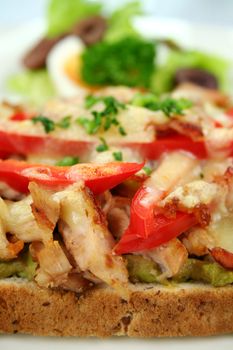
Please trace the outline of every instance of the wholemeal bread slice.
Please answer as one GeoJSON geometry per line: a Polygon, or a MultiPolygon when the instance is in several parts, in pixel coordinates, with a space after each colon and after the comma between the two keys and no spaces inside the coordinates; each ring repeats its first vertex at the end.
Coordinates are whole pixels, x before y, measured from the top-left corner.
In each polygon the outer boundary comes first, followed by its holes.
{"type": "Polygon", "coordinates": [[[233,332],[233,286],[217,288],[199,284],[184,284],[173,287],[168,287],[138,284],[139,285],[130,285],[131,296],[129,301],[125,301],[114,291],[107,287],[97,287],[82,294],[78,295],[72,292],[39,288],[35,283],[15,278],[0,280],[0,331],[6,333],[27,333],[36,335],[67,336],[88,336],[107,337],[115,335],[126,335],[135,337],[199,336],[233,332]]]}

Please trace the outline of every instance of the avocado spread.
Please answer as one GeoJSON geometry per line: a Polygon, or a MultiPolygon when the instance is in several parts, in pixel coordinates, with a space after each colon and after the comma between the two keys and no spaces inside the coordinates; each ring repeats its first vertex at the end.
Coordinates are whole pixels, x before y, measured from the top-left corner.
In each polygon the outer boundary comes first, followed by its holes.
{"type": "Polygon", "coordinates": [[[216,287],[225,286],[225,285],[233,283],[233,271],[227,270],[215,262],[211,262],[203,261],[195,259],[188,259],[179,272],[173,279],[178,282],[184,282],[192,280],[193,281],[198,281],[208,283],[216,287]]]}
{"type": "Polygon", "coordinates": [[[8,261],[0,261],[0,278],[5,278],[9,277],[14,276],[25,278],[29,280],[32,280],[35,274],[36,269],[37,265],[32,259],[32,258],[29,252],[24,252],[21,256],[14,260],[8,261]]]}
{"type": "MultiPolygon", "coordinates": [[[[207,283],[217,287],[228,285],[233,283],[233,272],[225,269],[215,262],[210,262],[189,258],[183,266],[177,275],[176,275],[169,281],[179,283],[183,282],[194,281],[207,283]]],[[[129,274],[129,278],[132,283],[140,282],[145,283],[161,283],[160,276],[162,272],[157,264],[150,259],[139,255],[126,255],[127,267],[129,274]]],[[[33,260],[29,252],[25,252],[16,259],[11,261],[0,261],[0,278],[5,278],[13,276],[17,276],[31,280],[34,278],[37,265],[33,260]]]]}
{"type": "Polygon", "coordinates": [[[134,282],[139,282],[152,283],[157,282],[157,277],[161,274],[161,270],[159,269],[158,265],[154,263],[151,259],[144,258],[143,256],[137,255],[126,255],[127,263],[127,267],[129,274],[129,278],[131,282],[136,283],[134,282]]]}
{"type": "MultiPolygon", "coordinates": [[[[233,283],[233,271],[226,270],[217,263],[213,262],[202,261],[197,259],[193,259],[189,258],[186,262],[181,269],[177,275],[170,279],[171,282],[183,282],[194,281],[208,283],[216,287],[225,286],[225,285],[233,283]]],[[[150,283],[159,282],[159,276],[161,275],[161,271],[157,264],[151,260],[138,255],[126,255],[128,272],[130,281],[134,283],[139,282],[150,283]]]]}

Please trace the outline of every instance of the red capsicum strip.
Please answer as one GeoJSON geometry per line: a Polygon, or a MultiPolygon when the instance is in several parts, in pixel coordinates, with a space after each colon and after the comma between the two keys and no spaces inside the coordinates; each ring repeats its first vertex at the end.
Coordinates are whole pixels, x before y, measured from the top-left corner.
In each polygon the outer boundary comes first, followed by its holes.
{"type": "Polygon", "coordinates": [[[228,110],[227,110],[226,114],[231,117],[233,117],[233,107],[231,108],[228,110]]]}
{"type": "Polygon", "coordinates": [[[112,188],[140,170],[144,164],[114,162],[106,164],[79,164],[69,167],[50,166],[35,164],[29,164],[25,162],[14,160],[0,160],[0,180],[6,183],[14,189],[22,193],[28,193],[28,185],[31,180],[51,188],[58,188],[70,185],[80,180],[83,180],[87,186],[92,190],[94,194],[98,194],[112,188]]]}
{"type": "Polygon", "coordinates": [[[33,118],[31,117],[33,116],[28,114],[28,113],[21,111],[17,111],[19,112],[16,112],[10,116],[10,120],[13,121],[21,121],[25,120],[33,118]]]}
{"type": "Polygon", "coordinates": [[[56,138],[49,135],[27,135],[18,133],[14,133],[3,130],[0,130],[0,152],[3,151],[9,154],[19,154],[23,155],[34,154],[40,154],[55,155],[64,156],[68,155],[73,156],[80,156],[85,153],[92,148],[93,144],[92,142],[84,141],[61,139],[63,138],[56,138]]]}
{"type": "Polygon", "coordinates": [[[174,152],[166,155],[157,168],[138,190],[133,198],[131,206],[130,223],[128,228],[116,248],[116,252],[128,252],[139,251],[145,249],[150,249],[168,241],[173,238],[179,235],[197,223],[195,216],[189,213],[177,212],[174,218],[166,217],[161,211],[158,206],[159,203],[173,188],[182,179],[195,169],[197,165],[197,159],[190,155],[182,152],[174,152]]]}
{"type": "Polygon", "coordinates": [[[207,157],[207,152],[204,141],[195,141],[190,138],[183,135],[176,134],[171,136],[162,137],[152,142],[146,143],[138,142],[129,143],[125,143],[125,146],[129,147],[136,150],[146,158],[151,160],[160,158],[161,155],[165,152],[171,152],[177,150],[184,150],[193,154],[199,159],[203,159],[207,157]]]}
{"type": "Polygon", "coordinates": [[[210,252],[213,258],[221,265],[225,268],[228,269],[233,270],[233,253],[230,252],[220,247],[216,247],[212,249],[211,248],[210,252]]]}
{"type": "Polygon", "coordinates": [[[133,198],[131,206],[130,223],[131,231],[135,233],[135,234],[144,238],[148,237],[154,229],[154,221],[155,213],[160,211],[156,209],[159,202],[161,200],[168,194],[177,183],[195,169],[197,162],[196,158],[188,154],[181,152],[173,152],[166,155],[162,160],[157,168],[143,184],[136,193],[133,198]]]}
{"type": "Polygon", "coordinates": [[[168,218],[161,214],[155,215],[153,223],[153,229],[151,229],[150,234],[147,238],[145,238],[136,235],[130,226],[129,227],[115,247],[113,251],[117,254],[123,254],[140,251],[151,249],[161,245],[178,236],[183,232],[187,230],[196,224],[197,224],[197,220],[194,215],[186,213],[181,212],[177,212],[175,218],[168,218]]]}
{"type": "MultiPolygon", "coordinates": [[[[69,140],[51,136],[52,135],[29,135],[5,131],[7,130],[0,130],[0,151],[8,152],[10,154],[20,154],[24,155],[31,154],[41,154],[65,156],[67,155],[72,156],[81,156],[90,150],[95,146],[95,142],[76,140],[69,140]]],[[[148,159],[158,159],[162,153],[177,150],[184,150],[192,153],[198,158],[202,159],[207,157],[207,153],[205,145],[203,141],[195,141],[183,135],[174,135],[161,138],[152,142],[134,142],[114,143],[115,146],[123,146],[131,148],[133,150],[137,151],[144,157],[148,159]]]]}
{"type": "Polygon", "coordinates": [[[156,190],[153,194],[153,202],[151,201],[148,205],[144,205],[143,201],[144,201],[146,196],[150,193],[150,188],[143,185],[136,193],[132,200],[130,216],[130,227],[132,232],[134,232],[142,237],[147,237],[153,229],[154,223],[154,214],[155,204],[163,195],[162,191],[156,190]]]}

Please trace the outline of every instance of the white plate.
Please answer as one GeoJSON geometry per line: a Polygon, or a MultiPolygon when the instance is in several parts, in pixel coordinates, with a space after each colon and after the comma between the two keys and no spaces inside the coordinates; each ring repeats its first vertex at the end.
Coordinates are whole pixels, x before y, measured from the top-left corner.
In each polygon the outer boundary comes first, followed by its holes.
{"type": "MultiPolygon", "coordinates": [[[[91,339],[69,338],[47,338],[18,335],[9,335],[11,336],[0,335],[0,349],[35,350],[39,349],[48,350],[52,348],[69,350],[74,349],[89,350],[93,349],[98,350],[105,350],[109,349],[114,350],[125,350],[131,348],[135,350],[147,349],[160,350],[164,349],[185,350],[202,350],[206,349],[217,350],[221,349],[228,350],[233,349],[233,338],[231,335],[225,336],[198,338],[138,340],[139,339],[115,338],[107,340],[91,339]]],[[[152,17],[146,18],[138,18],[135,23],[142,33],[151,38],[160,37],[169,37],[190,48],[200,49],[210,53],[215,53],[233,60],[233,28],[222,28],[206,26],[197,26],[181,21],[176,20],[160,19],[152,17]]],[[[44,24],[42,20],[38,20],[10,30],[0,32],[0,98],[12,96],[6,88],[6,81],[8,77],[20,69],[20,61],[23,54],[35,40],[39,38],[43,32],[44,24]]]]}
{"type": "Polygon", "coordinates": [[[14,335],[10,336],[0,336],[0,345],[2,350],[10,350],[14,349],[21,350],[37,350],[41,349],[46,350],[109,350],[168,350],[209,350],[207,349],[216,350],[232,350],[233,346],[233,337],[231,336],[196,338],[189,338],[151,339],[145,340],[141,339],[113,338],[108,340],[92,338],[91,339],[69,338],[57,338],[35,337],[19,335],[14,335]]]}

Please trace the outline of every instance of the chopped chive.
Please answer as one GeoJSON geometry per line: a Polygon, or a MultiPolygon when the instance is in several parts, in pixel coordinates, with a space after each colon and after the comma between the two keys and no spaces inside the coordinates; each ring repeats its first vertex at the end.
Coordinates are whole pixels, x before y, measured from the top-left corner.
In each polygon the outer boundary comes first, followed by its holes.
{"type": "Polygon", "coordinates": [[[122,135],[126,135],[124,128],[120,124],[116,116],[120,108],[121,109],[125,109],[126,107],[125,105],[117,100],[111,96],[101,97],[97,97],[92,95],[86,96],[85,105],[87,109],[88,109],[95,105],[97,102],[102,101],[104,105],[103,111],[95,111],[95,110],[91,112],[92,116],[92,119],[83,117],[77,118],[76,122],[83,126],[88,134],[93,134],[97,133],[101,126],[105,131],[110,129],[112,125],[119,126],[118,130],[122,135]]]}
{"type": "Polygon", "coordinates": [[[176,115],[183,115],[185,110],[190,108],[193,106],[193,102],[191,100],[183,98],[176,99],[169,97],[162,99],[155,95],[150,93],[148,94],[141,94],[137,93],[134,97],[132,101],[132,104],[138,106],[144,107],[153,111],[161,111],[168,117],[172,117],[176,115]]]}
{"type": "Polygon", "coordinates": [[[123,136],[126,136],[127,134],[125,130],[121,125],[118,129],[119,133],[123,136]]]}
{"type": "Polygon", "coordinates": [[[102,142],[101,144],[96,147],[96,151],[99,152],[103,152],[108,150],[109,148],[104,138],[102,137],[100,137],[100,139],[102,142]]]}
{"type": "Polygon", "coordinates": [[[93,119],[89,119],[84,117],[77,118],[76,121],[78,124],[84,127],[87,133],[91,135],[96,133],[99,129],[101,125],[101,117],[98,112],[92,112],[93,117],[94,117],[93,119]]]}
{"type": "Polygon", "coordinates": [[[122,161],[123,159],[123,157],[122,152],[118,151],[119,152],[113,152],[113,156],[116,161],[122,161]]]}
{"type": "Polygon", "coordinates": [[[107,116],[105,118],[104,126],[104,130],[106,130],[111,129],[109,128],[113,125],[119,125],[119,122],[115,117],[107,116]]]}
{"type": "Polygon", "coordinates": [[[67,156],[65,157],[59,161],[58,162],[57,161],[55,165],[60,166],[71,166],[76,164],[79,163],[79,158],[77,157],[67,156]]]}
{"type": "Polygon", "coordinates": [[[49,133],[55,130],[55,125],[54,121],[48,118],[41,115],[37,116],[32,118],[32,122],[35,124],[39,122],[40,123],[42,124],[46,133],[49,133]]]}
{"type": "Polygon", "coordinates": [[[65,129],[69,128],[71,123],[71,116],[66,116],[57,123],[55,124],[59,127],[65,129]]]}
{"type": "Polygon", "coordinates": [[[85,99],[85,107],[88,109],[95,105],[96,103],[100,101],[100,98],[92,95],[88,95],[85,99]]]}
{"type": "Polygon", "coordinates": [[[147,176],[148,176],[152,173],[152,169],[150,167],[144,166],[143,169],[147,176]]]}

